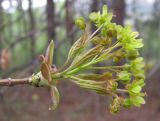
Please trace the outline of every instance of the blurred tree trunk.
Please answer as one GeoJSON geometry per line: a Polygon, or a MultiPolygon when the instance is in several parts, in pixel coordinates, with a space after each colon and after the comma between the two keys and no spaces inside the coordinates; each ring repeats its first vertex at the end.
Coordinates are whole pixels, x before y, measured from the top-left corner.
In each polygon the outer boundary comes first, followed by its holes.
{"type": "Polygon", "coordinates": [[[154,4],[153,5],[153,14],[155,18],[160,19],[160,1],[159,0],[155,0],[154,4]]]}
{"type": "Polygon", "coordinates": [[[73,36],[74,38],[73,33],[73,28],[74,24],[73,17],[73,0],[66,0],[65,4],[66,12],[66,25],[67,37],[71,38],[71,42],[72,44],[74,39],[73,36]]]}
{"type": "MultiPolygon", "coordinates": [[[[26,24],[23,24],[28,22],[24,21],[21,21],[21,19],[19,19],[18,21],[17,19],[18,27],[18,32],[21,36],[23,33],[23,26],[27,28],[26,24]]],[[[25,14],[23,13],[22,2],[21,0],[17,0],[18,5],[17,6],[18,15],[21,16],[21,14],[25,14]]],[[[24,17],[23,17],[24,19],[26,18],[24,17]]],[[[27,32],[26,30],[25,32],[27,32]]]]}
{"type": "Polygon", "coordinates": [[[0,46],[0,51],[2,48],[1,47],[3,47],[4,38],[3,37],[3,31],[4,27],[3,26],[4,22],[3,15],[3,11],[2,4],[3,0],[0,0],[0,44],[1,42],[0,46]]]}
{"type": "Polygon", "coordinates": [[[56,47],[57,44],[55,38],[55,7],[54,0],[47,0],[46,12],[47,14],[47,24],[48,38],[48,43],[52,40],[54,40],[55,44],[54,57],[53,62],[54,60],[55,65],[56,64],[56,60],[57,50],[57,45],[56,47]]]}
{"type": "MultiPolygon", "coordinates": [[[[113,10],[113,15],[114,13],[115,17],[113,17],[113,21],[118,24],[124,26],[125,12],[125,6],[126,8],[125,0],[112,0],[112,6],[111,6],[113,10]]],[[[126,62],[124,61],[126,60],[123,60],[119,62],[115,65],[120,65],[126,62]]]]}
{"type": "Polygon", "coordinates": [[[48,31],[48,43],[53,39],[55,38],[55,5],[53,0],[47,0],[47,6],[46,10],[47,14],[47,18],[48,28],[47,27],[48,31]]]}
{"type": "Polygon", "coordinates": [[[34,59],[35,53],[35,29],[36,25],[34,16],[32,10],[32,0],[28,0],[29,4],[28,15],[29,13],[30,27],[30,32],[32,33],[30,37],[31,41],[30,45],[31,43],[31,58],[34,59]]]}
{"type": "Polygon", "coordinates": [[[90,11],[92,12],[100,10],[98,9],[99,1],[100,0],[93,0],[91,4],[91,10],[90,11]]]}
{"type": "Polygon", "coordinates": [[[126,3],[125,5],[125,0],[112,0],[112,4],[113,12],[116,17],[113,18],[113,21],[118,24],[123,25],[124,25],[125,11],[126,3]]]}

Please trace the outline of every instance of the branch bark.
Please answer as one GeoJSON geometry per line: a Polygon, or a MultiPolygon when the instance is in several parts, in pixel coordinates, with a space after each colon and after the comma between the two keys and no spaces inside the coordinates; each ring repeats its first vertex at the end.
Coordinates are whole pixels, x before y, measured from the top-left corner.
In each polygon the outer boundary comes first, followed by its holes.
{"type": "Polygon", "coordinates": [[[31,85],[35,87],[44,87],[44,86],[48,87],[49,85],[48,81],[44,79],[41,73],[41,72],[36,73],[38,74],[33,74],[33,75],[26,78],[16,79],[9,78],[5,79],[0,79],[0,86],[12,86],[22,84],[27,84],[31,85]]]}
{"type": "Polygon", "coordinates": [[[0,86],[12,86],[20,84],[31,84],[31,82],[29,78],[17,79],[7,78],[9,79],[0,79],[0,86]]]}

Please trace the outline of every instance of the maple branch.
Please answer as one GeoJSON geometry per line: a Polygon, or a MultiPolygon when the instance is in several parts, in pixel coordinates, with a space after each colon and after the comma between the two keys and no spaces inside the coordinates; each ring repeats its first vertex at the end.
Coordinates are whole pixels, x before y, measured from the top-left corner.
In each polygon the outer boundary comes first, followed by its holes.
{"type": "Polygon", "coordinates": [[[29,78],[15,79],[9,78],[7,79],[0,79],[0,86],[12,86],[20,84],[31,84],[31,82],[29,78]]]}

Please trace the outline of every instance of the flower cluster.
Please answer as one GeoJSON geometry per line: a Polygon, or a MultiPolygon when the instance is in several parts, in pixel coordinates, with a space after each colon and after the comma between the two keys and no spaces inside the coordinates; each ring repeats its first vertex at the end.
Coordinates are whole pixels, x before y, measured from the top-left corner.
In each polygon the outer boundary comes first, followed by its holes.
{"type": "MultiPolygon", "coordinates": [[[[94,12],[89,15],[90,22],[97,27],[96,31],[90,35],[89,30],[83,17],[79,17],[75,22],[75,23],[83,32],[82,36],[74,43],[69,52],[68,57],[64,65],[56,71],[53,71],[51,67],[51,62],[50,65],[43,59],[41,72],[43,77],[47,80],[50,86],[52,85],[55,86],[58,81],[57,80],[63,79],[70,80],[74,83],[83,88],[97,92],[98,94],[110,96],[112,100],[109,108],[112,113],[116,113],[119,112],[121,107],[125,107],[127,108],[133,106],[139,106],[145,103],[144,97],[146,93],[142,93],[142,87],[145,85],[144,80],[145,78],[143,57],[139,57],[139,48],[143,47],[142,39],[138,39],[138,33],[132,31],[130,26],[123,27],[112,22],[113,15],[110,13],[108,13],[107,6],[103,6],[102,12],[94,12]],[[92,44],[92,48],[88,48],[90,44],[92,44]],[[102,73],[96,73],[95,69],[102,73]],[[102,66],[96,66],[100,64],[102,66]]],[[[59,97],[54,97],[58,98],[59,101],[59,97]]]]}
{"type": "MultiPolygon", "coordinates": [[[[123,27],[114,23],[111,21],[113,16],[112,14],[107,12],[107,6],[103,6],[102,12],[94,12],[89,15],[90,20],[97,28],[97,32],[85,39],[86,43],[92,42],[95,46],[86,53],[80,53],[74,58],[69,70],[66,70],[72,73],[64,73],[73,80],[76,80],[76,82],[79,86],[90,89],[102,94],[108,94],[114,98],[110,106],[110,111],[113,113],[117,113],[120,109],[121,106],[125,107],[138,106],[145,103],[145,101],[143,98],[145,94],[141,92],[143,86],[145,85],[144,80],[145,76],[144,75],[144,65],[143,58],[139,56],[138,48],[143,47],[142,39],[138,39],[138,32],[133,32],[130,26],[123,27]],[[102,74],[85,74],[71,75],[76,74],[82,70],[86,70],[89,69],[91,70],[96,69],[101,70],[102,74]],[[97,63],[101,63],[105,64],[105,61],[114,62],[118,63],[118,65],[97,67],[95,66],[97,63]],[[121,93],[125,93],[126,95],[125,97],[121,97],[121,93]]],[[[85,20],[81,17],[76,21],[76,25],[80,27],[78,28],[85,29],[86,27],[85,20]],[[79,20],[79,25],[78,23],[79,20]]],[[[79,45],[79,49],[83,46],[79,45]]]]}

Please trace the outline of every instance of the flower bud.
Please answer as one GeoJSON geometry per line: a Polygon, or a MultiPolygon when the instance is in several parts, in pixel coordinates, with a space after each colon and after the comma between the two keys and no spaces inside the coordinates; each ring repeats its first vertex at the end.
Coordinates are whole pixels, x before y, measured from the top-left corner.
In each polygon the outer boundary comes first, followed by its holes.
{"type": "Polygon", "coordinates": [[[80,17],[75,20],[75,24],[81,29],[84,30],[86,27],[85,21],[83,17],[80,17]]]}
{"type": "Polygon", "coordinates": [[[136,57],[137,59],[137,57],[139,54],[137,50],[131,50],[127,51],[126,55],[129,60],[134,60],[136,57]]]}
{"type": "Polygon", "coordinates": [[[89,15],[89,19],[94,22],[96,22],[99,18],[99,14],[95,12],[93,12],[89,15]]]}
{"type": "Polygon", "coordinates": [[[102,39],[97,36],[93,37],[95,38],[92,38],[91,42],[96,45],[100,43],[101,40],[102,39]]]}
{"type": "Polygon", "coordinates": [[[116,36],[117,34],[116,30],[113,29],[112,31],[111,29],[107,31],[107,36],[111,38],[116,36]]]}
{"type": "Polygon", "coordinates": [[[117,89],[118,83],[113,80],[109,80],[107,81],[107,85],[106,89],[110,91],[115,91],[117,89]]]}
{"type": "Polygon", "coordinates": [[[121,97],[116,97],[110,105],[109,107],[110,111],[110,112],[114,114],[119,112],[120,111],[120,107],[123,105],[124,99],[121,97]]]}

